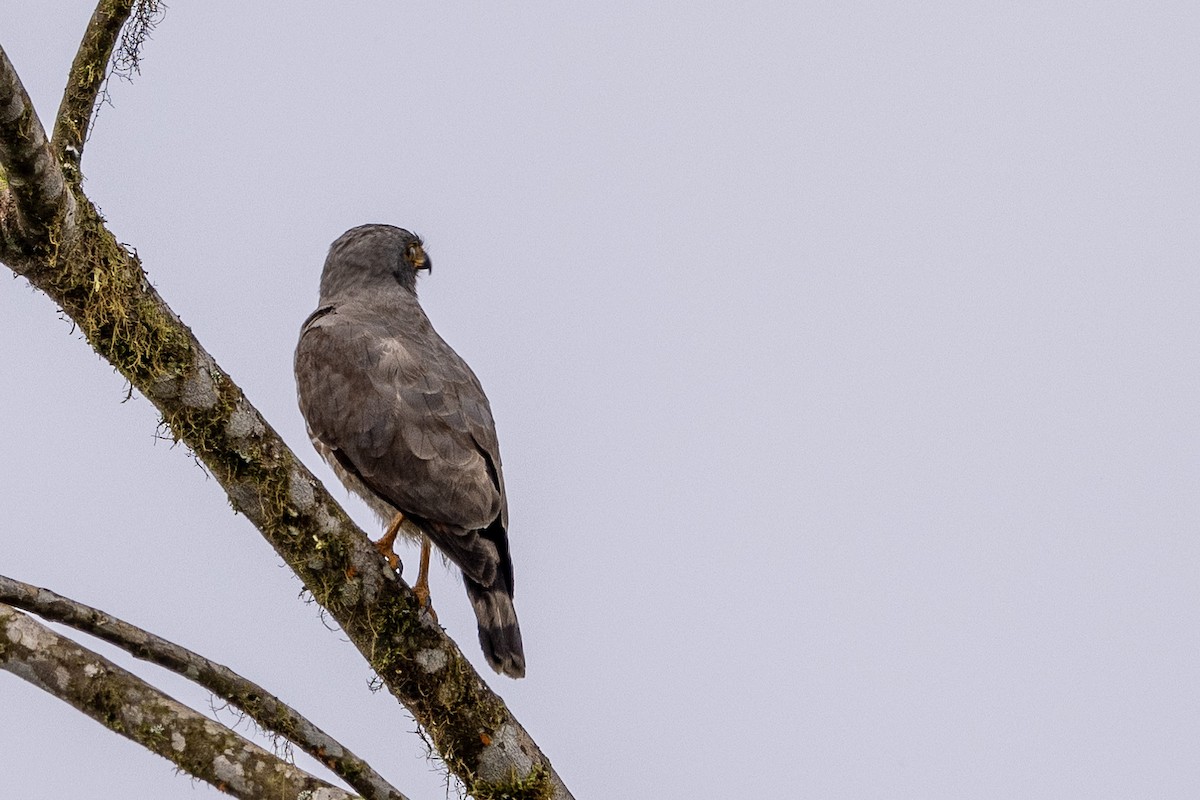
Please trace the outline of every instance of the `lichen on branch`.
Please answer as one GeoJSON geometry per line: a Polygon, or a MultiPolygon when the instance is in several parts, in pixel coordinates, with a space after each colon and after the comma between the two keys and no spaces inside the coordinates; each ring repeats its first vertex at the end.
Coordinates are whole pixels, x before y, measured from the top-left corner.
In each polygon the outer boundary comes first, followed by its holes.
{"type": "MultiPolygon", "coordinates": [[[[232,506],[252,522],[370,663],[385,686],[412,714],[445,764],[474,796],[518,800],[568,800],[571,796],[539,748],[436,623],[322,485],[311,474],[152,287],[134,250],[120,244],[81,189],[79,171],[54,155],[13,66],[0,49],[0,164],[8,178],[8,191],[0,194],[0,259],[56,301],[90,344],[158,408],[172,437],[186,444],[226,491],[232,506]]],[[[154,0],[140,0],[131,13],[143,15],[143,28],[133,27],[128,53],[136,54],[162,5],[154,0]]],[[[104,12],[129,6],[129,0],[102,0],[93,21],[104,12]]],[[[72,105],[93,112],[86,91],[72,105]]],[[[80,72],[95,87],[95,71],[80,72]]],[[[82,123],[63,142],[87,129],[82,123]]]]}
{"type": "Polygon", "coordinates": [[[115,732],[170,760],[183,771],[243,800],[306,800],[318,796],[332,800],[352,800],[353,796],[291,765],[229,729],[181,704],[105,658],[60,635],[7,605],[0,604],[0,667],[63,700],[115,732]]]}

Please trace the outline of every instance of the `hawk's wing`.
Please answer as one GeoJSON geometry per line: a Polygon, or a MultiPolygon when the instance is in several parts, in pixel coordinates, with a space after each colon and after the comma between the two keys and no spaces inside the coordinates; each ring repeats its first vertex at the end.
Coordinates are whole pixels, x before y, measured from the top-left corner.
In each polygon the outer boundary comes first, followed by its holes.
{"type": "Polygon", "coordinates": [[[300,407],[313,436],[348,462],[366,485],[399,510],[432,523],[442,523],[466,530],[487,529],[498,517],[503,530],[507,528],[507,513],[497,439],[490,407],[478,381],[464,361],[439,337],[415,303],[416,314],[399,318],[349,304],[319,309],[303,327],[295,362],[300,407]]]}

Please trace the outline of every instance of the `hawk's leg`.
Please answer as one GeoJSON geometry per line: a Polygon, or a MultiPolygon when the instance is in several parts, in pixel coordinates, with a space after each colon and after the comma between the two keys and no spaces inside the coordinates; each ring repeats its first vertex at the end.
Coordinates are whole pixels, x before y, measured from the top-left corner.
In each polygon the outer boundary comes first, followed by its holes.
{"type": "Polygon", "coordinates": [[[427,608],[434,621],[437,621],[437,616],[431,605],[428,579],[431,548],[431,542],[428,536],[422,536],[418,578],[413,587],[413,591],[421,604],[427,608]]]}
{"type": "Polygon", "coordinates": [[[387,561],[392,570],[398,570],[400,566],[400,561],[394,550],[394,544],[401,526],[405,518],[403,514],[398,512],[391,521],[383,537],[374,543],[375,547],[387,561]]]}

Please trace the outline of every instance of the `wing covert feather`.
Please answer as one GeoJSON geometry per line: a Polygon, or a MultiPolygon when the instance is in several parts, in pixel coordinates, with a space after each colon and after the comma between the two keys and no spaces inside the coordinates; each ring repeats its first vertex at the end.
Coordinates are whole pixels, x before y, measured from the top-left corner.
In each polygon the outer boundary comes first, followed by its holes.
{"type": "Polygon", "coordinates": [[[302,333],[295,357],[300,405],[313,437],[344,454],[368,483],[398,509],[421,517],[471,529],[485,528],[499,515],[506,527],[507,515],[494,424],[488,402],[475,376],[457,354],[423,320],[427,329],[397,336],[395,319],[386,328],[366,315],[339,308],[312,321],[302,333]],[[494,480],[488,462],[497,472],[494,480]]]}

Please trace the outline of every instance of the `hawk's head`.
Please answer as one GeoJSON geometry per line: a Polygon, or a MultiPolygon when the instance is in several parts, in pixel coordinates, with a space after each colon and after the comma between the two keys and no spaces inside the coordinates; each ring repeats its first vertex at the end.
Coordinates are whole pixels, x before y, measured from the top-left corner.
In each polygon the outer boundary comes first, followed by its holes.
{"type": "Polygon", "coordinates": [[[320,293],[323,300],[345,291],[376,291],[398,284],[411,292],[415,293],[417,271],[431,269],[431,261],[419,236],[401,228],[382,224],[369,224],[352,228],[341,236],[332,244],[322,272],[320,293]]]}

